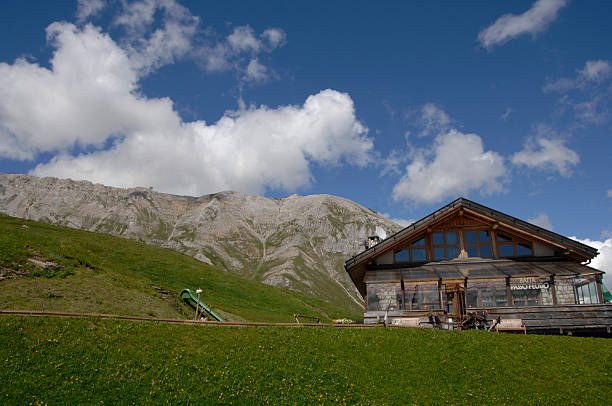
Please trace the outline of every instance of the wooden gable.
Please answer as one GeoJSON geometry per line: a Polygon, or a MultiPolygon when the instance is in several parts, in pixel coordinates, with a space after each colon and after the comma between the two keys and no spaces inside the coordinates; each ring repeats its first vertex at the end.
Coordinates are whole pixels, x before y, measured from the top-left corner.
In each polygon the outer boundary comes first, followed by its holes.
{"type": "Polygon", "coordinates": [[[483,220],[468,214],[455,213],[455,215],[441,222],[430,227],[432,232],[448,230],[449,229],[470,227],[477,228],[488,228],[492,226],[494,222],[487,222],[483,220]]]}

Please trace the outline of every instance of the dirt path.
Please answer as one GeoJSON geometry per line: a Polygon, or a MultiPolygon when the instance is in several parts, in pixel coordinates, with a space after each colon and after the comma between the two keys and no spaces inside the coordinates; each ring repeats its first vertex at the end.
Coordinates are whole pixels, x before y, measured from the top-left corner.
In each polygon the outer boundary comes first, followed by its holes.
{"type": "MultiPolygon", "coordinates": [[[[368,325],[362,324],[351,324],[299,323],[277,323],[255,322],[228,322],[206,321],[201,321],[177,319],[170,319],[120,315],[108,314],[86,313],[55,312],[49,311],[23,310],[0,310],[0,315],[11,315],[32,316],[36,317],[47,316],[81,318],[115,319],[139,321],[162,322],[180,324],[211,325],[209,326],[273,326],[296,327],[325,327],[348,328],[374,328],[379,326],[372,323],[368,325]]],[[[400,326],[389,326],[386,327],[404,328],[400,326]]]]}

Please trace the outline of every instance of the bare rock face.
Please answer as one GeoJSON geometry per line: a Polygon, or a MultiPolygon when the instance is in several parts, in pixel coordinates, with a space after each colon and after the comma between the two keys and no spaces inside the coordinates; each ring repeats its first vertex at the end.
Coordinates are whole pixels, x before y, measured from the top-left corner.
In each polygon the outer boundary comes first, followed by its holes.
{"type": "Polygon", "coordinates": [[[155,192],[146,188],[121,189],[87,182],[17,175],[0,174],[0,212],[15,217],[44,221],[48,223],[141,240],[147,243],[174,249],[209,264],[269,284],[305,293],[354,308],[363,303],[343,267],[344,261],[362,250],[364,241],[379,225],[389,233],[397,232],[401,227],[380,215],[349,200],[329,195],[293,196],[280,199],[251,196],[235,192],[224,192],[197,197],[178,196],[155,192]]]}

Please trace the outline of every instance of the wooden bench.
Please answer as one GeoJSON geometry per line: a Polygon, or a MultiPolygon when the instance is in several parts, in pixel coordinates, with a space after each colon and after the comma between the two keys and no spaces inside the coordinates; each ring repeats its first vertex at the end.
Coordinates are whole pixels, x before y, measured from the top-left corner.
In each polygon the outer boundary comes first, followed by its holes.
{"type": "Polygon", "coordinates": [[[495,326],[495,329],[497,332],[502,331],[523,331],[524,334],[526,334],[526,327],[521,319],[502,319],[500,323],[495,326]]]}

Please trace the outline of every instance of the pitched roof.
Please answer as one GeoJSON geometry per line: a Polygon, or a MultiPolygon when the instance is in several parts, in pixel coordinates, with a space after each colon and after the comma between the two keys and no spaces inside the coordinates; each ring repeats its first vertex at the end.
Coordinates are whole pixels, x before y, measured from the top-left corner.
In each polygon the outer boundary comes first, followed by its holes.
{"type": "Polygon", "coordinates": [[[345,268],[350,268],[365,261],[380,252],[385,250],[400,241],[416,232],[424,229],[439,219],[458,209],[463,208],[504,224],[511,226],[529,233],[538,236],[542,239],[559,244],[580,253],[584,256],[590,258],[595,257],[598,253],[597,249],[527,222],[477,203],[465,198],[461,197],[403,229],[376,245],[375,245],[356,255],[345,262],[345,268]]]}

